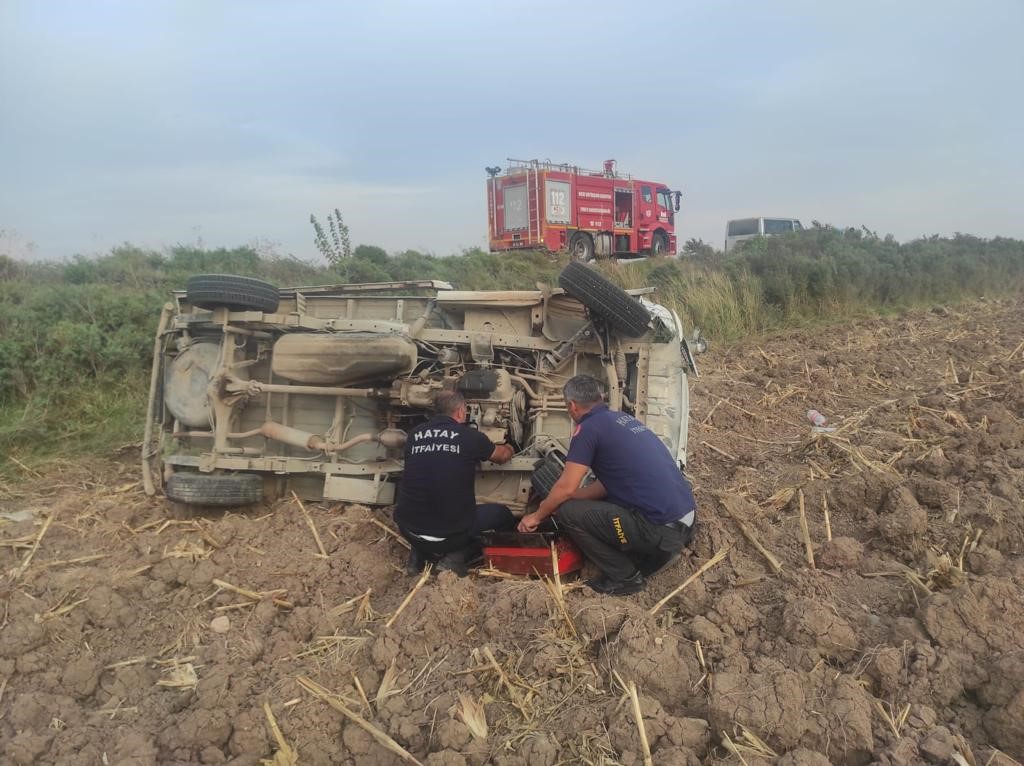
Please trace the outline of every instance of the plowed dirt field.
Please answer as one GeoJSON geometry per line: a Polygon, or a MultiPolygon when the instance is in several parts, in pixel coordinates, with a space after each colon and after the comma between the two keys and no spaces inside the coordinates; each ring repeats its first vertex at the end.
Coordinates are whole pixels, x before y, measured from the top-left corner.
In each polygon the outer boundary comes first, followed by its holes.
{"type": "Polygon", "coordinates": [[[388,514],[368,508],[282,503],[235,513],[186,518],[141,493],[134,456],[61,466],[0,491],[0,760],[7,764],[437,764],[642,764],[645,740],[654,763],[902,764],[919,763],[1011,764],[1024,750],[1024,302],[987,302],[786,334],[700,356],[702,375],[693,381],[689,471],[700,506],[700,530],[681,561],[652,580],[644,594],[623,599],[598,596],[577,585],[477,574],[461,580],[446,572],[419,587],[401,572],[405,551],[391,533],[388,514]],[[813,407],[828,416],[834,431],[813,433],[804,413],[813,407]],[[705,570],[652,615],[655,606],[703,566],[705,570]]]}

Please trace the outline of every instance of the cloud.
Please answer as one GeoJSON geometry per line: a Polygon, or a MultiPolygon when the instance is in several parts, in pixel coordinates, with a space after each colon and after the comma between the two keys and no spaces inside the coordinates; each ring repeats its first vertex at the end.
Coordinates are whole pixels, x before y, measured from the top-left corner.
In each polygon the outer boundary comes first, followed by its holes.
{"type": "Polygon", "coordinates": [[[201,237],[210,244],[232,245],[260,238],[278,241],[284,250],[313,257],[307,216],[340,207],[357,241],[446,252],[487,242],[483,167],[513,157],[550,159],[592,167],[613,156],[623,169],[685,191],[680,237],[719,241],[727,218],[763,213],[865,225],[903,237],[955,227],[985,235],[1024,235],[1024,222],[1006,200],[1024,198],[1024,155],[1015,148],[1024,107],[1017,98],[1024,58],[1016,39],[1024,8],[1011,0],[970,7],[944,1],[823,6],[810,2],[662,4],[651,19],[610,1],[560,6],[533,0],[496,4],[386,2],[357,5],[316,2],[288,5],[267,2],[35,3],[11,1],[0,7],[0,162],[8,182],[0,186],[0,226],[37,242],[43,258],[102,249],[127,239],[153,246],[201,237]]]}

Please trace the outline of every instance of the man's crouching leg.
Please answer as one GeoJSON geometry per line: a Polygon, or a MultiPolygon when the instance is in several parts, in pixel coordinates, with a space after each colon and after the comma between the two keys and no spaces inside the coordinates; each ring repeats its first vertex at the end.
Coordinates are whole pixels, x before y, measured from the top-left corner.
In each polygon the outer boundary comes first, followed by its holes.
{"type": "Polygon", "coordinates": [[[644,577],[626,552],[630,547],[629,537],[632,531],[629,519],[630,512],[614,504],[602,501],[570,500],[560,505],[557,515],[558,524],[580,548],[586,558],[593,562],[604,575],[600,579],[587,581],[587,585],[597,592],[613,595],[626,595],[638,592],[645,587],[644,577]]]}
{"type": "Polygon", "coordinates": [[[494,503],[476,505],[473,527],[467,536],[456,542],[456,546],[438,559],[436,568],[440,571],[453,571],[460,577],[468,575],[469,567],[482,563],[483,553],[480,535],[489,531],[503,531],[513,529],[517,521],[506,505],[494,503]]]}
{"type": "Polygon", "coordinates": [[[414,576],[421,573],[425,567],[427,562],[430,558],[429,554],[417,547],[415,543],[410,540],[410,549],[405,566],[405,573],[409,576],[414,576]]]}
{"type": "Polygon", "coordinates": [[[671,567],[680,559],[682,550],[692,542],[693,532],[693,526],[680,528],[662,526],[657,528],[651,525],[651,529],[656,531],[652,537],[657,547],[653,552],[642,556],[636,560],[638,567],[645,578],[649,578],[671,567]]]}

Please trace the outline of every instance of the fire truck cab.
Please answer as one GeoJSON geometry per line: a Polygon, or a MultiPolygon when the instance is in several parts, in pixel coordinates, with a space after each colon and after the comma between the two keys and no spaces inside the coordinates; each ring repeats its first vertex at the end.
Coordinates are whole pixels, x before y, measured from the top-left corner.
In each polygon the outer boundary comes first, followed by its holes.
{"type": "Polygon", "coordinates": [[[676,254],[675,216],[680,208],[680,192],[671,190],[664,184],[636,179],[616,171],[615,160],[605,161],[603,171],[591,171],[567,164],[509,159],[507,168],[488,167],[488,189],[489,249],[494,252],[524,249],[545,249],[552,252],[570,252],[574,260],[589,261],[599,257],[676,254]]]}

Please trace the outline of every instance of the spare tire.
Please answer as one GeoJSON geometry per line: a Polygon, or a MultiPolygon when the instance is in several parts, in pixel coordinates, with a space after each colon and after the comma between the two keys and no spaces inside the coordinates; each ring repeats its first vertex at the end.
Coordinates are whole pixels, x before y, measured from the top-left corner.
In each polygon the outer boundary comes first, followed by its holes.
{"type": "Polygon", "coordinates": [[[263,481],[261,475],[249,473],[209,474],[193,472],[177,472],[170,477],[165,488],[165,494],[169,499],[189,505],[231,507],[256,504],[263,499],[263,481]]]}
{"type": "Polygon", "coordinates": [[[609,326],[628,337],[639,337],[646,333],[652,318],[651,313],[637,300],[594,270],[579,262],[572,262],[559,274],[559,284],[567,294],[578,300],[594,315],[604,320],[609,326]]]}
{"type": "Polygon", "coordinates": [[[186,291],[188,302],[194,306],[206,309],[212,309],[223,307],[237,311],[260,311],[266,313],[274,313],[279,305],[278,289],[265,281],[248,277],[230,275],[208,274],[190,277],[187,282],[186,291]]]}

